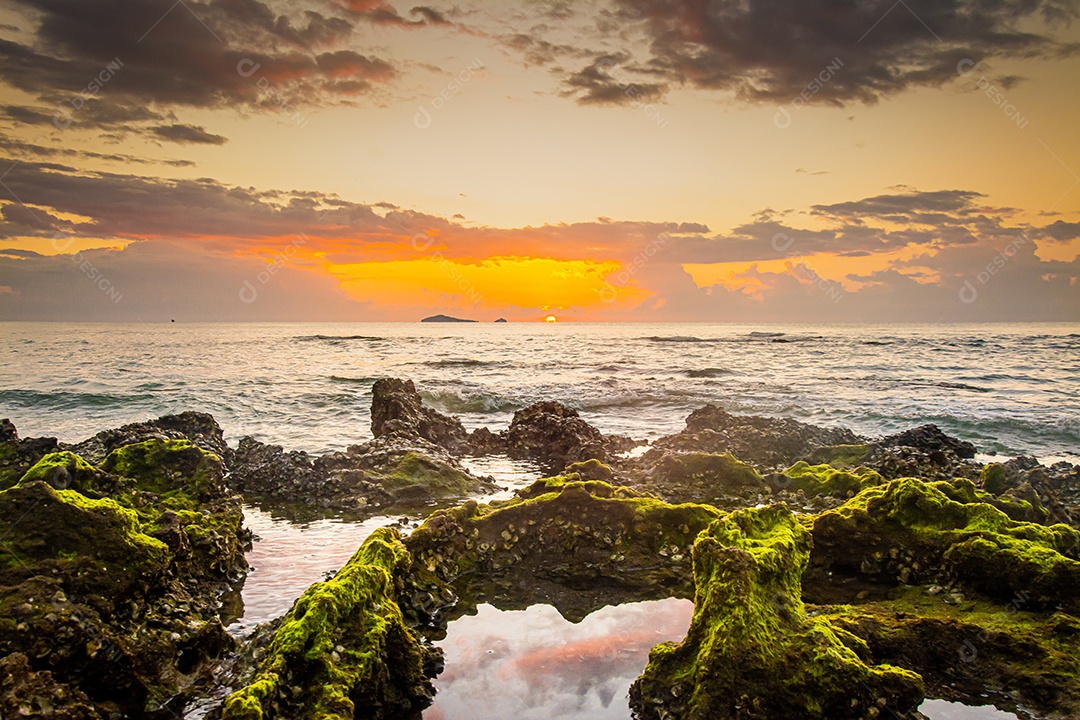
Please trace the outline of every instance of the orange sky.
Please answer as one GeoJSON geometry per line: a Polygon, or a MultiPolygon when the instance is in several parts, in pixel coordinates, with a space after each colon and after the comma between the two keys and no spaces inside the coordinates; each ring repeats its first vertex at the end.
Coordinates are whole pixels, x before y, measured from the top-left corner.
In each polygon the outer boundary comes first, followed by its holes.
{"type": "Polygon", "coordinates": [[[958,15],[948,2],[854,2],[844,16],[821,21],[813,0],[763,26],[752,21],[760,3],[743,3],[722,21],[688,2],[474,3],[424,6],[364,3],[149,3],[127,11],[106,0],[61,9],[39,0],[17,0],[1,9],[0,208],[0,317],[115,320],[180,315],[185,296],[222,298],[194,319],[411,319],[442,310],[484,319],[539,320],[550,312],[586,320],[991,320],[1080,318],[1080,158],[1077,25],[1025,5],[975,7],[958,15]],[[120,304],[97,291],[102,279],[129,290],[120,304]],[[251,285],[278,302],[244,302],[240,290],[251,285]]]}

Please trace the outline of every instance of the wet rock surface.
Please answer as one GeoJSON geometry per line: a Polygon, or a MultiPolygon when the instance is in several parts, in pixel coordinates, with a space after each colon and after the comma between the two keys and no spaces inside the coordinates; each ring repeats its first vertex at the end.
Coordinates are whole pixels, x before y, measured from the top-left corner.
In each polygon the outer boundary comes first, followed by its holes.
{"type": "Polygon", "coordinates": [[[0,707],[18,706],[10,716],[85,717],[137,717],[197,685],[235,643],[217,619],[221,593],[247,570],[243,551],[250,538],[242,528],[240,501],[224,485],[224,469],[220,458],[184,441],[154,439],[113,449],[97,466],[68,451],[45,455],[13,486],[0,492],[0,535],[5,539],[0,564],[0,659],[10,671],[0,707]]]}
{"type": "Polygon", "coordinates": [[[232,450],[211,416],[190,412],[106,431],[72,447],[48,438],[22,440],[11,423],[0,422],[0,533],[8,551],[0,559],[0,715],[65,718],[141,717],[167,700],[197,694],[229,699],[211,715],[233,718],[414,717],[429,701],[442,658],[432,645],[451,621],[486,602],[508,611],[548,602],[573,622],[608,604],[673,596],[695,598],[695,619],[684,642],[657,646],[631,697],[640,718],[916,718],[923,694],[962,700],[989,696],[1001,708],[1029,708],[1047,717],[1080,717],[1080,530],[1080,468],[1063,463],[1047,467],[1028,457],[983,465],[974,460],[975,447],[928,425],[875,440],[794,420],[735,416],[711,405],[690,414],[684,431],[658,440],[643,454],[626,454],[635,441],[604,435],[566,405],[543,402],[518,411],[508,429],[466,432],[459,421],[425,406],[410,380],[376,382],[371,441],[319,457],[246,438],[232,450]],[[360,517],[395,507],[429,516],[409,538],[379,529],[332,579],[311,587],[289,613],[237,645],[217,620],[222,591],[246,569],[239,497],[251,502],[360,517]],[[532,459],[552,473],[504,501],[447,506],[495,490],[494,482],[467,473],[460,458],[489,453],[532,459]]]}
{"type": "Polygon", "coordinates": [[[382,529],[369,538],[333,579],[307,589],[277,628],[251,682],[225,700],[220,716],[226,720],[256,720],[262,718],[389,718],[409,716],[430,704],[434,691],[429,679],[441,666],[441,654],[406,625],[399,601],[405,586],[402,580],[413,562],[394,529],[382,529]]]}
{"type": "Polygon", "coordinates": [[[922,678],[914,672],[889,665],[869,665],[865,660],[865,645],[822,618],[808,618],[800,596],[801,573],[808,561],[811,542],[810,534],[782,505],[767,508],[737,511],[711,525],[694,543],[695,613],[684,642],[659,644],[651,653],[648,667],[631,689],[631,704],[640,719],[677,717],[700,719],[800,717],[810,719],[875,717],[887,708],[913,708],[923,695],[922,678]]]}
{"type": "Polygon", "coordinates": [[[216,455],[224,461],[228,462],[228,449],[221,428],[210,414],[190,411],[174,415],[167,415],[154,420],[126,425],[119,428],[103,431],[77,444],[64,447],[94,464],[101,462],[111,452],[122,447],[152,439],[163,440],[186,440],[196,446],[216,455]]]}
{"type": "Polygon", "coordinates": [[[407,438],[419,438],[452,451],[458,450],[464,445],[467,434],[459,419],[444,415],[423,405],[422,400],[412,381],[385,377],[375,382],[372,389],[373,395],[371,410],[371,429],[375,438],[391,435],[398,435],[407,438]]]}
{"type": "Polygon", "coordinates": [[[302,451],[284,451],[280,446],[263,444],[249,437],[242,439],[233,456],[233,468],[230,481],[237,491],[256,502],[297,502],[346,513],[360,513],[400,506],[421,505],[439,500],[493,492],[497,486],[488,478],[476,478],[443,448],[419,438],[404,438],[391,433],[341,452],[313,457],[302,451]]]}
{"type": "Polygon", "coordinates": [[[858,443],[862,439],[849,430],[818,427],[787,418],[773,418],[733,415],[716,406],[708,405],[693,412],[687,417],[685,429],[679,433],[662,438],[654,443],[655,449],[679,452],[696,452],[717,454],[730,453],[762,472],[782,469],[803,458],[818,447],[858,443]]]}

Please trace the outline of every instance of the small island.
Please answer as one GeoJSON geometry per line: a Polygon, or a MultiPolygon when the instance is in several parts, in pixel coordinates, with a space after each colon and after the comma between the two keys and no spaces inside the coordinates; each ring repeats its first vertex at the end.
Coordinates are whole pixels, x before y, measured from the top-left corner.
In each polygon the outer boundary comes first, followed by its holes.
{"type": "Polygon", "coordinates": [[[438,314],[424,318],[419,322],[428,323],[432,323],[436,322],[443,323],[474,323],[478,321],[467,319],[463,319],[449,316],[442,314],[438,314]]]}

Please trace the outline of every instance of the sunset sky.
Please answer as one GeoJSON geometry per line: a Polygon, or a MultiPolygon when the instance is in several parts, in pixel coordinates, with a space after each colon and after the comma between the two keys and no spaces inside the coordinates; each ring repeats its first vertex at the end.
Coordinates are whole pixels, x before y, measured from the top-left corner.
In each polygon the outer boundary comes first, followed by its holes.
{"type": "Polygon", "coordinates": [[[391,3],[375,1],[9,0],[0,11],[0,319],[141,321],[292,320],[413,320],[438,312],[483,320],[559,320],[846,321],[1080,320],[1080,1],[1071,0],[652,0],[391,3]]]}

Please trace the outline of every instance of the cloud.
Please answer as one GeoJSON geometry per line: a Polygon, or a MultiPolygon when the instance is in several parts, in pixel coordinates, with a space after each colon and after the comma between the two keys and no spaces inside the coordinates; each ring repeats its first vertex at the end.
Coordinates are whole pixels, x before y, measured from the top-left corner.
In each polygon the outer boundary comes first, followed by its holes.
{"type": "MultiPolygon", "coordinates": [[[[833,0],[719,0],[712,2],[685,0],[615,0],[590,12],[589,23],[538,23],[530,30],[530,42],[517,35],[503,41],[530,59],[557,68],[576,53],[565,51],[557,38],[571,32],[577,46],[605,47],[591,57],[624,55],[633,59],[620,82],[642,84],[654,100],[675,86],[724,92],[748,102],[781,103],[796,101],[823,105],[868,104],[913,88],[945,86],[959,79],[963,68],[998,59],[1056,59],[1077,53],[1080,47],[1055,38],[1056,31],[1080,15],[1078,0],[853,0],[839,5],[833,0]]],[[[595,73],[595,60],[577,72],[563,73],[563,94],[584,102],[608,102],[615,96],[609,79],[595,73]]],[[[1024,79],[1014,74],[1001,77],[1000,84],[1009,88],[1024,79]]]]}
{"type": "Polygon", "coordinates": [[[61,3],[50,0],[17,0],[20,5],[41,16],[32,44],[0,39],[0,77],[11,86],[54,101],[82,93],[107,100],[118,107],[181,106],[208,108],[260,104],[267,82],[288,101],[307,104],[331,104],[391,80],[396,72],[389,62],[372,56],[345,66],[331,62],[329,70],[320,59],[327,54],[318,49],[340,43],[349,38],[356,21],[305,10],[290,18],[258,0],[171,3],[167,0],[132,3],[125,0],[86,0],[76,3],[61,3]]]}
{"type": "Polygon", "coordinates": [[[220,145],[229,141],[226,137],[208,132],[203,127],[180,124],[171,124],[173,125],[151,127],[150,131],[156,136],[169,141],[181,144],[205,144],[220,145]]]}
{"type": "Polygon", "coordinates": [[[661,83],[639,83],[617,76],[619,65],[626,62],[630,56],[626,54],[601,56],[588,66],[564,78],[563,83],[565,88],[564,95],[575,97],[581,105],[626,105],[657,102],[662,99],[668,88],[661,83]]]}
{"type": "Polygon", "coordinates": [[[5,319],[150,322],[176,320],[303,320],[324,319],[348,321],[372,319],[366,305],[350,299],[330,277],[313,270],[287,265],[279,267],[255,257],[237,258],[202,247],[159,241],[136,243],[123,250],[89,250],[69,255],[12,258],[0,251],[0,285],[8,287],[12,292],[0,294],[0,311],[5,319]]]}
{"type": "MultiPolygon", "coordinates": [[[[421,297],[435,301],[455,288],[449,270],[510,315],[536,313],[539,296],[520,289],[538,286],[529,277],[552,276],[548,288],[577,287],[562,293],[585,315],[618,319],[874,320],[997,319],[1079,319],[1078,261],[1041,261],[1035,252],[1038,242],[1073,243],[1078,226],[1059,220],[1045,226],[1016,221],[1013,209],[989,206],[981,193],[968,190],[921,191],[909,188],[846,202],[811,206],[812,228],[784,218],[795,215],[763,211],[741,226],[720,233],[693,222],[635,222],[602,218],[589,222],[517,228],[466,226],[453,219],[402,209],[387,203],[363,204],[312,191],[260,190],[230,186],[211,179],[174,180],[126,174],[79,171],[61,165],[23,161],[9,170],[0,189],[0,239],[64,237],[126,244],[140,258],[160,243],[225,262],[290,253],[290,264],[364,299],[377,296],[357,291],[360,286],[393,286],[376,310],[398,318],[421,297]],[[958,299],[965,282],[975,283],[981,300],[974,309],[958,299]],[[614,291],[618,302],[605,305],[605,281],[614,291]]],[[[20,290],[23,301],[35,295],[32,288],[1,276],[0,283],[20,290]]],[[[172,267],[147,263],[141,267],[149,277],[169,275],[172,267]]],[[[544,304],[560,307],[560,298],[551,297],[544,304]]],[[[42,268],[56,261],[41,258],[42,268]]]]}

